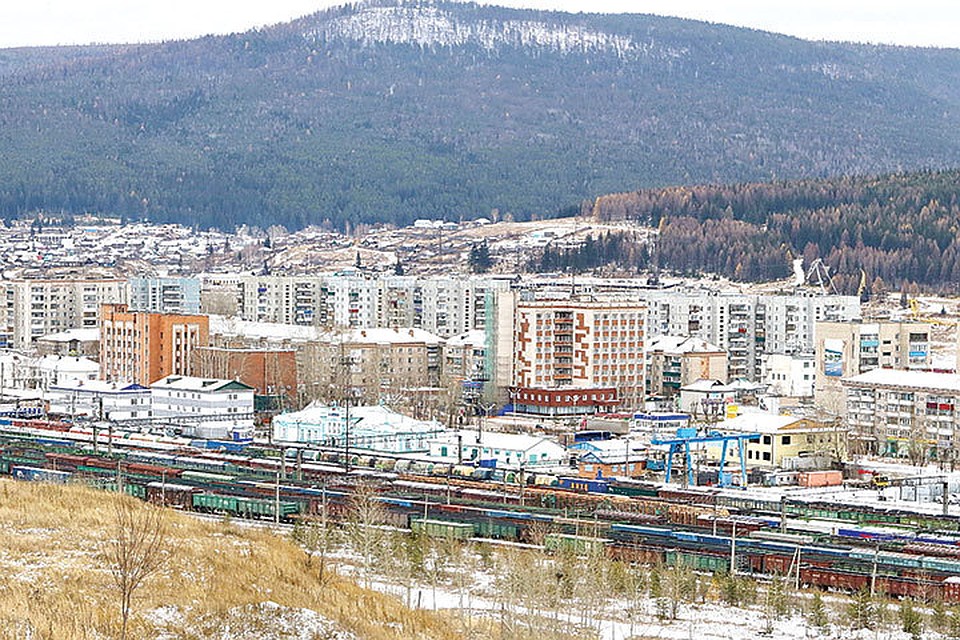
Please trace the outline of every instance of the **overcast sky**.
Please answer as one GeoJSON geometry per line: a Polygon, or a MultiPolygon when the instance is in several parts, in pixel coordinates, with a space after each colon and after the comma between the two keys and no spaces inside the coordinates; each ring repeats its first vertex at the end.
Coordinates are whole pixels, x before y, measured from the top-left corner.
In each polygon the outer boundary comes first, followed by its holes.
{"type": "MultiPolygon", "coordinates": [[[[960,2],[956,0],[517,0],[487,1],[487,4],[572,11],[654,13],[757,28],[806,38],[907,45],[960,47],[960,2]]],[[[331,6],[343,4],[344,0],[0,0],[0,48],[37,45],[134,42],[193,37],[213,33],[228,33],[285,21],[331,6]]]]}

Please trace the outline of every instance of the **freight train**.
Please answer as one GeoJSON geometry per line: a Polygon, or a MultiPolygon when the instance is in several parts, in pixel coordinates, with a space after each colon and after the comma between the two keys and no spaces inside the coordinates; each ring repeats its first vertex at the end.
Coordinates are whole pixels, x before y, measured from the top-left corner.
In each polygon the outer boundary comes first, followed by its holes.
{"type": "Polygon", "coordinates": [[[955,518],[814,503],[791,503],[630,483],[606,483],[606,487],[567,485],[508,485],[454,475],[451,467],[446,477],[373,469],[349,473],[316,460],[291,467],[275,458],[244,456],[211,456],[192,451],[157,452],[113,447],[113,459],[52,443],[32,448],[21,442],[0,450],[0,471],[27,480],[82,480],[177,508],[291,522],[301,516],[326,512],[335,520],[346,517],[353,503],[352,481],[362,477],[376,485],[387,523],[409,529],[417,519],[430,519],[432,531],[443,530],[446,522],[461,535],[542,544],[552,535],[556,547],[571,536],[601,540],[604,552],[623,560],[666,563],[680,562],[701,570],[730,570],[730,556],[736,557],[734,570],[749,573],[792,573],[804,584],[826,588],[860,589],[869,580],[875,587],[893,595],[925,596],[934,593],[951,602],[960,601],[960,559],[949,552],[959,548],[955,518]],[[815,517],[837,515],[840,523],[830,544],[815,542],[812,536],[773,532],[783,512],[815,517]],[[920,517],[937,526],[938,534],[901,533],[901,539],[878,537],[870,522],[904,525],[920,517]],[[280,480],[278,470],[298,470],[305,481],[280,480]],[[901,553],[882,546],[899,543],[901,553]],[[934,554],[929,546],[946,551],[934,554]]]}

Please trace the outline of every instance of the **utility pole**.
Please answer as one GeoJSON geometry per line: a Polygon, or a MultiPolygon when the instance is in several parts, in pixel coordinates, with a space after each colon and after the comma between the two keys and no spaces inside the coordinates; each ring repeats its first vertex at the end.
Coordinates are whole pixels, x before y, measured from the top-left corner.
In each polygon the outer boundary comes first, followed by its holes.
{"type": "Polygon", "coordinates": [[[348,390],[348,394],[344,396],[345,408],[344,439],[345,460],[344,463],[346,472],[350,472],[350,452],[349,445],[350,431],[350,395],[348,390]]]}
{"type": "Polygon", "coordinates": [[[275,494],[274,515],[274,520],[275,524],[279,524],[280,510],[280,473],[279,470],[276,474],[275,494]]]}
{"type": "Polygon", "coordinates": [[[730,559],[730,575],[735,577],[736,573],[736,524],[736,520],[734,520],[732,526],[731,546],[730,559]]]}

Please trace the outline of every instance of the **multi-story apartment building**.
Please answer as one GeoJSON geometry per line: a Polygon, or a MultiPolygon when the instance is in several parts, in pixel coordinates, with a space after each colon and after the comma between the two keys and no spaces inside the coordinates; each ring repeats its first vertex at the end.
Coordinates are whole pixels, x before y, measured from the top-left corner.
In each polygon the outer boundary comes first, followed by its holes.
{"type": "MultiPolygon", "coordinates": [[[[628,299],[603,300],[572,297],[565,300],[521,300],[516,303],[514,388],[523,394],[529,406],[537,396],[531,391],[616,389],[619,403],[624,407],[635,408],[641,405],[644,394],[644,327],[645,305],[628,299]]],[[[556,394],[545,394],[554,399],[556,394]]]]}
{"type": "Polygon", "coordinates": [[[132,382],[147,386],[159,379],[172,374],[183,376],[193,372],[193,353],[195,349],[207,345],[209,337],[209,322],[207,316],[170,314],[129,311],[126,304],[103,304],[100,325],[101,338],[100,347],[101,378],[115,382],[132,382]]]}
{"type": "MultiPolygon", "coordinates": [[[[372,328],[323,332],[312,327],[216,319],[212,331],[211,344],[218,349],[203,351],[199,357],[217,358],[217,350],[267,350],[278,352],[291,350],[295,352],[296,383],[300,392],[299,405],[314,399],[335,401],[350,392],[352,399],[374,403],[387,398],[400,405],[410,399],[411,391],[431,388],[436,392],[441,383],[444,341],[434,334],[418,329],[398,329],[372,328]]],[[[281,382],[286,374],[276,371],[281,382]]],[[[250,378],[248,384],[256,384],[256,379],[250,378]]]]}
{"type": "Polygon", "coordinates": [[[663,292],[641,291],[638,295],[648,303],[647,330],[649,336],[667,335],[700,337],[728,353],[728,380],[743,378],[754,381],[762,380],[764,355],[772,353],[793,354],[813,352],[814,346],[814,328],[817,321],[845,321],[860,318],[860,302],[856,296],[759,295],[723,294],[708,292],[663,292]]]}
{"type": "Polygon", "coordinates": [[[0,307],[3,320],[0,330],[0,347],[13,348],[24,350],[32,348],[36,340],[45,335],[80,328],[97,328],[101,303],[125,303],[128,297],[128,283],[121,279],[55,280],[28,279],[7,281],[0,284],[0,291],[3,291],[4,303],[0,307]]]}
{"type": "Polygon", "coordinates": [[[485,380],[486,344],[486,333],[482,330],[473,330],[450,338],[445,341],[443,370],[444,376],[457,380],[485,380]]]}
{"type": "Polygon", "coordinates": [[[907,456],[917,461],[923,460],[934,454],[941,460],[955,461],[960,443],[960,375],[911,370],[878,368],[842,380],[846,403],[846,419],[854,452],[907,456]]]}
{"type": "Polygon", "coordinates": [[[491,292],[509,290],[510,282],[504,279],[476,277],[471,278],[398,276],[367,277],[358,273],[349,272],[318,276],[284,276],[208,275],[203,278],[203,311],[227,315],[235,314],[247,321],[319,326],[326,328],[416,328],[447,337],[486,326],[487,298],[491,292]]]}
{"type": "Polygon", "coordinates": [[[646,386],[647,394],[668,397],[677,395],[682,387],[701,379],[725,380],[727,373],[727,355],[724,351],[702,339],[693,337],[659,336],[653,338],[649,338],[646,351],[646,386]]]}
{"type": "Polygon", "coordinates": [[[805,353],[796,355],[778,354],[769,354],[764,358],[762,382],[766,385],[768,393],[773,396],[804,397],[813,396],[815,375],[815,358],[813,353],[805,353]]]}
{"type": "Polygon", "coordinates": [[[157,313],[178,314],[200,314],[200,282],[198,278],[162,277],[136,277],[130,279],[130,294],[129,305],[131,310],[157,313]]]}
{"type": "Polygon", "coordinates": [[[815,402],[824,409],[838,415],[842,414],[846,406],[842,378],[854,376],[878,368],[923,370],[931,367],[930,339],[932,327],[928,324],[913,322],[818,322],[816,326],[815,357],[815,402]]]}

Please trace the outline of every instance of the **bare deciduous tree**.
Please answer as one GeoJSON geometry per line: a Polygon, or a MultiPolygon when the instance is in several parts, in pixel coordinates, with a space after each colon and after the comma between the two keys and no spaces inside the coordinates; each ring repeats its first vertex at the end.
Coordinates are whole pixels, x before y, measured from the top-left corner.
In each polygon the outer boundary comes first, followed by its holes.
{"type": "Polygon", "coordinates": [[[163,509],[125,498],[116,501],[112,537],[104,543],[104,551],[114,583],[120,594],[121,618],[121,640],[126,639],[134,594],[150,577],[161,569],[170,556],[167,541],[167,527],[163,509]]]}

